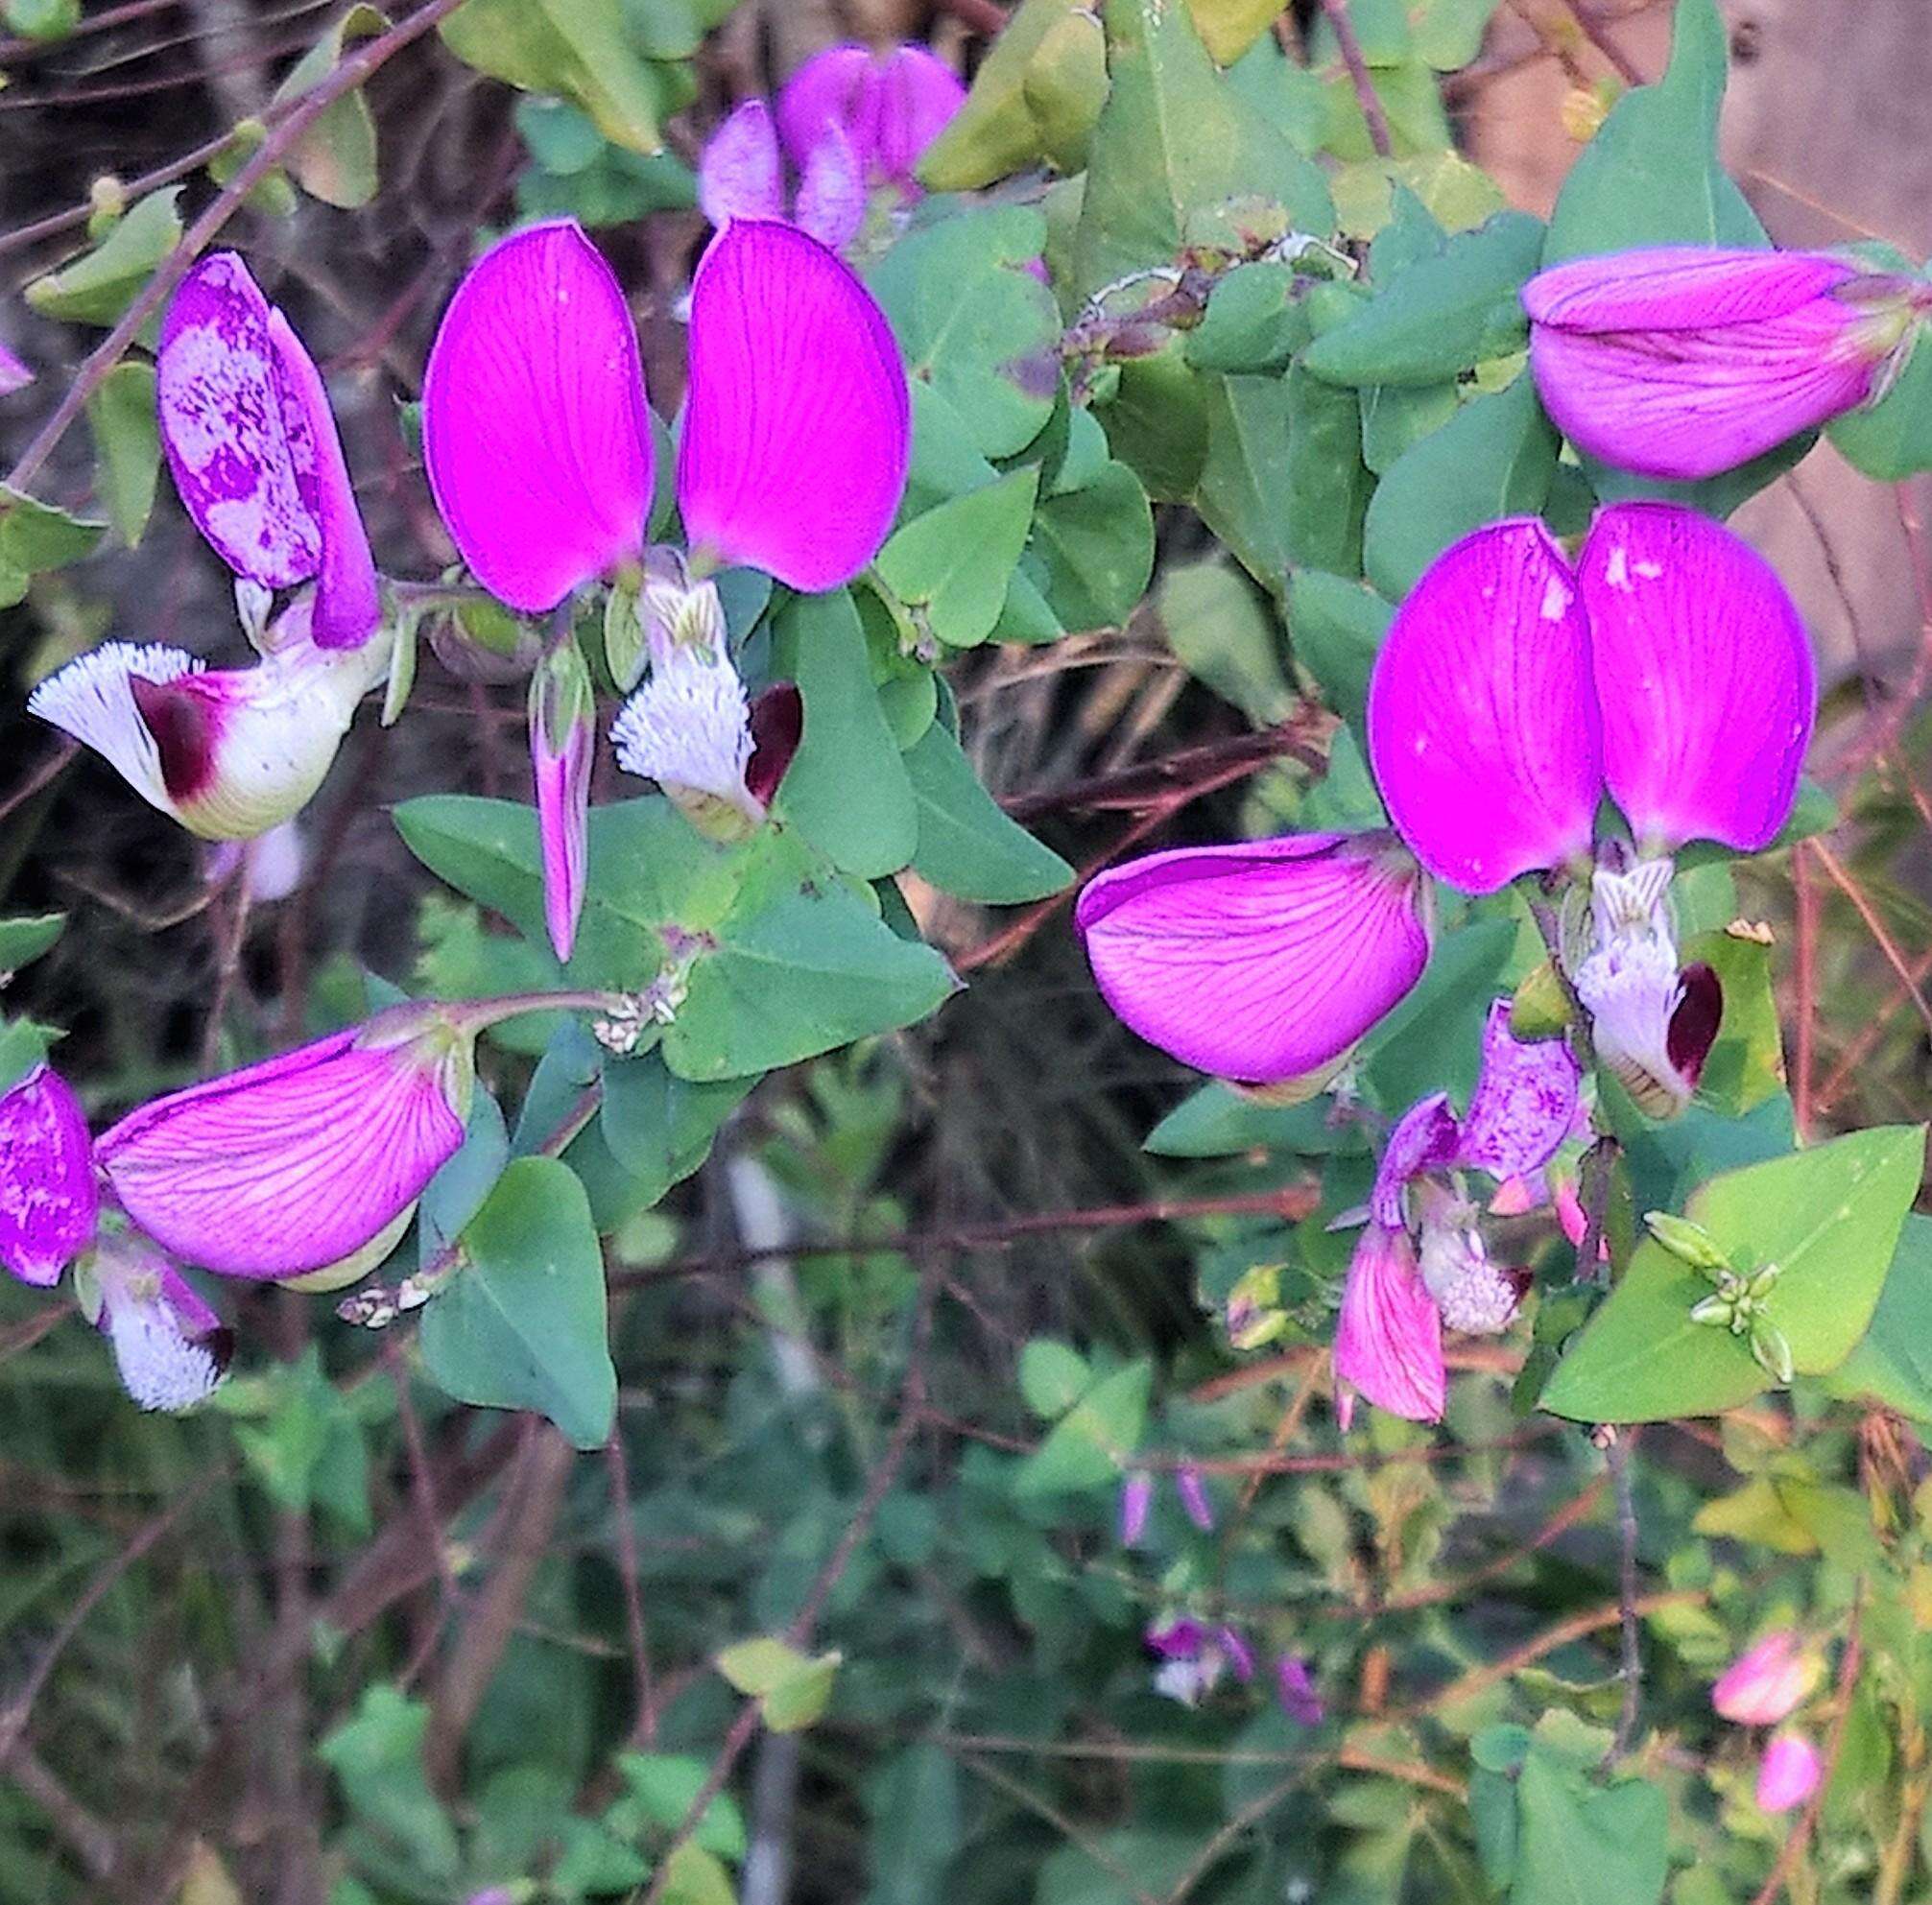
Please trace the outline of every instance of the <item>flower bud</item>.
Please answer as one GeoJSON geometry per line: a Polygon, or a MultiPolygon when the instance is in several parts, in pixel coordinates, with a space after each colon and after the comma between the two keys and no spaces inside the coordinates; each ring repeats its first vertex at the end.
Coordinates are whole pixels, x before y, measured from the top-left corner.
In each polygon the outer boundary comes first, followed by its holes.
{"type": "Polygon", "coordinates": [[[1175,1471],[1176,1488],[1188,1518],[1198,1530],[1205,1533],[1211,1532],[1215,1525],[1214,1511],[1200,1470],[1186,1464],[1175,1471]]]}
{"type": "Polygon", "coordinates": [[[1315,1687],[1312,1675],[1305,1661],[1298,1656],[1284,1654],[1276,1661],[1277,1699],[1284,1712],[1290,1720],[1302,1726],[1313,1726],[1321,1724],[1325,1715],[1325,1708],[1315,1687]]]}
{"type": "Polygon", "coordinates": [[[1125,1477],[1120,1489],[1118,1511],[1118,1536],[1122,1547],[1133,1547],[1138,1544],[1145,1533],[1153,1497],[1153,1480],[1145,1471],[1133,1471],[1125,1477]]]}
{"type": "Polygon", "coordinates": [[[1775,1726],[1783,1720],[1815,1690],[1823,1677],[1824,1663],[1816,1650],[1806,1647],[1797,1630],[1786,1628],[1772,1631],[1739,1656],[1714,1684],[1711,1699],[1719,1716],[1744,1726],[1775,1726]]]}
{"type": "Polygon", "coordinates": [[[544,882],[546,924],[559,961],[569,961],[585,893],[590,779],[595,739],[595,697],[587,668],[575,640],[565,640],[545,656],[533,675],[529,702],[529,723],[544,882]]]}
{"type": "Polygon", "coordinates": [[[1703,1226],[1682,1217],[1661,1211],[1645,1212],[1644,1222],[1654,1238],[1667,1250],[1688,1266],[1705,1274],[1731,1268],[1729,1260],[1703,1226]]]}
{"type": "Polygon", "coordinates": [[[93,1241],[100,1204],[84,1115],[70,1086],[43,1062],[0,1096],[0,1262],[19,1280],[44,1288],[55,1284],[67,1264],[93,1241]]]}
{"type": "Polygon", "coordinates": [[[966,88],[952,71],[925,47],[906,42],[879,55],[854,42],[829,47],[806,61],[784,86],[777,105],[777,124],[795,163],[804,170],[828,127],[835,127],[847,137],[863,178],[893,186],[909,199],[920,196],[913,172],[922,155],[966,103],[966,88]]]}
{"type": "Polygon", "coordinates": [[[1808,1737],[1795,1730],[1776,1734],[1767,1744],[1761,1756],[1755,1789],[1755,1799],[1760,1811],[1773,1815],[1787,1812],[1806,1802],[1817,1790],[1823,1777],[1823,1761],[1808,1737]]]}

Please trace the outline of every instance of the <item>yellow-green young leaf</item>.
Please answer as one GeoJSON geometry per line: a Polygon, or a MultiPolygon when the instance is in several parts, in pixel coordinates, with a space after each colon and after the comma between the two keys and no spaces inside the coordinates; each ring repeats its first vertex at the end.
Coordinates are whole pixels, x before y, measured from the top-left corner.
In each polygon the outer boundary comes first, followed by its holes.
{"type": "MultiPolygon", "coordinates": [[[[249,118],[236,125],[227,144],[209,160],[206,168],[209,179],[218,186],[227,187],[267,140],[269,129],[261,118],[249,118]]],[[[253,208],[273,217],[285,218],[293,214],[299,201],[284,170],[274,167],[258,179],[249,192],[246,202],[253,208]]]]}
{"type": "Polygon", "coordinates": [[[1778,1013],[1771,983],[1770,948],[1759,941],[1720,930],[1694,936],[1682,948],[1684,964],[1703,963],[1714,968],[1723,988],[1723,1017],[1699,1083],[1699,1095],[1728,1113],[1741,1116],[1784,1087],[1785,1070],[1778,1013]]]}
{"type": "Polygon", "coordinates": [[[181,236],[182,228],[177,206],[183,188],[175,186],[144,196],[118,220],[95,248],[73,262],[30,283],[24,292],[29,305],[42,315],[57,320],[111,326],[181,236]]]}
{"type": "Polygon", "coordinates": [[[835,1651],[805,1662],[762,1697],[763,1721],[772,1731],[781,1733],[800,1731],[815,1724],[823,1714],[829,1703],[838,1667],[844,1656],[835,1651]]]}
{"type": "Polygon", "coordinates": [[[727,1646],[714,1659],[719,1672],[737,1691],[751,1697],[763,1697],[810,1664],[808,1656],[775,1636],[759,1636],[727,1646]]]}
{"type": "Polygon", "coordinates": [[[78,25],[81,17],[79,0],[6,0],[3,16],[8,29],[24,37],[40,40],[57,40],[71,33],[78,25]]]}
{"type": "Polygon", "coordinates": [[[1137,1448],[1144,1426],[1152,1375],[1151,1365],[1143,1360],[1131,1364],[1089,1389],[1018,1469],[1013,1482],[1015,1494],[1024,1497],[1071,1492],[1110,1486],[1137,1448]]]}
{"type": "Polygon", "coordinates": [[[61,567],[90,555],[105,532],[106,523],[83,520],[5,486],[0,486],[0,567],[27,576],[61,567]]]}
{"type": "MultiPolygon", "coordinates": [[[[306,191],[325,203],[344,208],[362,206],[373,198],[378,184],[376,129],[369,106],[358,88],[332,102],[316,119],[291,153],[288,167],[306,191]]],[[[289,73],[274,95],[276,103],[294,99],[313,89],[340,64],[348,42],[381,34],[390,24],[389,17],[371,5],[358,4],[337,20],[289,73]]]]}
{"type": "Polygon", "coordinates": [[[1510,1025],[1513,1036],[1521,1040],[1535,1040],[1552,1037],[1562,1033],[1569,1022],[1569,1008],[1552,963],[1546,960],[1532,970],[1517,987],[1513,999],[1510,1025]]]}
{"type": "Polygon", "coordinates": [[[658,96],[649,64],[632,42],[621,0],[467,0],[439,28],[447,44],[466,64],[527,91],[561,94],[584,107],[608,139],[647,155],[662,149],[658,96]]]}
{"type": "Polygon", "coordinates": [[[1788,1509],[1773,1480],[1759,1475],[1736,1491],[1705,1504],[1693,1518],[1692,1529],[1700,1535],[1729,1537],[1786,1554],[1804,1555],[1818,1552],[1816,1536],[1788,1509]]]}
{"type": "Polygon", "coordinates": [[[1195,25],[1207,51],[1217,63],[1226,67],[1243,55],[1283,11],[1281,0],[1187,0],[1195,25]]]}
{"type": "Polygon", "coordinates": [[[680,1845],[670,1857],[662,1897],[663,1905],[736,1905],[736,1893],[727,1870],[716,1856],[693,1841],[680,1845]]]}
{"type": "Polygon", "coordinates": [[[122,540],[131,548],[139,543],[155,499],[159,459],[155,369],[145,363],[125,360],[110,371],[87,401],[86,413],[96,453],[96,493],[122,540]]]}
{"type": "Polygon", "coordinates": [[[896,532],[880,551],[875,573],[906,607],[924,611],[925,625],[933,635],[952,647],[969,647],[985,641],[997,624],[1010,581],[1025,548],[1032,522],[1039,473],[1038,464],[1029,464],[924,513],[896,532]]]}
{"type": "Polygon", "coordinates": [[[1042,1337],[1030,1340],[1023,1347],[1017,1370],[1022,1394],[1033,1413],[1044,1418],[1057,1418],[1072,1407],[1092,1384],[1093,1374],[1085,1358],[1067,1345],[1055,1339],[1042,1337]]]}

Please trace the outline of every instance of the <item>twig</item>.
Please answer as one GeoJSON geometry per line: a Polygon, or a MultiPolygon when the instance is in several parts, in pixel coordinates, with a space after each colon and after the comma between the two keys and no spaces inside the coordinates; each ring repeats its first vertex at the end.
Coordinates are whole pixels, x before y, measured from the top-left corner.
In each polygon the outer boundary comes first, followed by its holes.
{"type": "Polygon", "coordinates": [[[1566,0],[1567,9],[1583,36],[1610,65],[1628,85],[1637,88],[1647,83],[1643,73],[1610,37],[1606,30],[1594,17],[1586,0],[1566,0]]]}
{"type": "Polygon", "coordinates": [[[1110,1877],[1135,1905],[1160,1905],[1158,1901],[1139,1885],[1133,1872],[1086,1831],[1048,1800],[997,1767],[971,1754],[961,1753],[961,1763],[979,1777],[998,1789],[1045,1822],[1110,1877]]]}
{"type": "Polygon", "coordinates": [[[29,444],[6,480],[12,488],[26,489],[94,393],[150,320],[159,310],[194,262],[262,180],[280,164],[315,121],[337,100],[357,89],[393,56],[419,38],[461,5],[464,0],[430,0],[402,22],[366,42],[306,94],[274,129],[157,268],[103,342],[82,365],[51,417],[29,444]]]}
{"type": "Polygon", "coordinates": [[[118,1844],[111,1830],[75,1797],[25,1743],[16,1745],[5,1764],[6,1776],[26,1798],[40,1809],[96,1884],[110,1878],[118,1862],[118,1844]]]}
{"type": "Polygon", "coordinates": [[[643,1609],[631,1488],[621,1424],[614,1427],[606,1448],[613,1518],[613,1537],[623,1593],[628,1645],[632,1655],[636,1706],[629,1738],[633,1747],[648,1750],[655,1745],[657,1727],[657,1710],[643,1609]]]}
{"type": "Polygon", "coordinates": [[[1932,1008],[1915,981],[1909,965],[1869,900],[1822,839],[1815,838],[1800,844],[1799,854],[1809,853],[1851,902],[1890,965],[1904,987],[1922,1022],[1932,1032],[1932,1008]]]}
{"type": "Polygon", "coordinates": [[[1619,1538],[1619,1600],[1623,1686],[1619,1716],[1612,1742],[1604,1761],[1605,1768],[1612,1766],[1632,1750],[1640,1718],[1642,1665],[1638,1618],[1635,1610],[1637,1598],[1638,1530],[1629,1456],[1638,1434],[1634,1428],[1615,1436],[1605,1448],[1605,1459],[1614,1492],[1619,1538]]]}
{"type": "Polygon", "coordinates": [[[1388,119],[1375,88],[1345,0],[1323,0],[1323,9],[1332,30],[1367,127],[1371,146],[1377,155],[1386,158],[1394,154],[1388,119]]]}
{"type": "Polygon", "coordinates": [[[80,750],[78,742],[63,739],[44,761],[31,773],[22,784],[0,800],[0,822],[4,822],[15,811],[60,774],[80,750]]]}

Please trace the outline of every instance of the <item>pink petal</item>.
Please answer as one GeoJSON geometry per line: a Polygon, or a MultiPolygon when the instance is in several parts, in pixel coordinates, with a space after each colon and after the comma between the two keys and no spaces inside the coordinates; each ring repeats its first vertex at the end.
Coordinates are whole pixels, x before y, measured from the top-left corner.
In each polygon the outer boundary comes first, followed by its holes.
{"type": "Polygon", "coordinates": [[[1731,532],[1694,512],[1665,503],[1620,504],[1600,513],[1580,557],[1580,585],[1590,625],[1606,780],[1644,850],[1671,849],[1690,839],[1708,839],[1746,852],[1761,848],[1777,835],[1790,814],[1814,719],[1817,675],[1802,621],[1773,569],[1731,532]]]}
{"type": "Polygon", "coordinates": [[[910,450],[910,399],[904,369],[886,318],[861,282],[834,253],[801,231],[775,222],[734,219],[708,249],[695,276],[689,336],[689,389],[679,454],[678,493],[689,543],[726,561],[756,566],[797,589],[813,593],[840,586],[870,563],[889,532],[904,489],[910,450]]]}
{"type": "Polygon", "coordinates": [[[843,251],[859,233],[867,214],[867,192],[864,178],[846,133],[838,126],[828,126],[804,164],[796,207],[796,224],[833,251],[843,251]]]}
{"type": "Polygon", "coordinates": [[[860,84],[850,132],[864,171],[912,192],[918,191],[914,174],[917,163],[965,103],[966,89],[955,74],[923,46],[907,43],[877,63],[860,84]]]}
{"type": "Polygon", "coordinates": [[[93,1241],[100,1203],[84,1114],[72,1090],[59,1075],[41,1063],[0,1096],[0,1264],[20,1280],[45,1288],[57,1282],[65,1266],[93,1241]]]}
{"type": "Polygon", "coordinates": [[[1532,869],[1558,867],[1588,847],[1602,781],[1586,626],[1566,561],[1541,522],[1526,517],[1487,526],[1443,552],[1419,580],[1392,624],[1371,677],[1367,736],[1375,775],[1395,826],[1429,872],[1468,893],[1489,893],[1532,869]]]}
{"type": "MultiPolygon", "coordinates": [[[[272,588],[290,587],[318,575],[324,531],[298,472],[269,303],[238,255],[224,251],[204,258],[186,275],[171,301],[159,334],[156,363],[159,435],[180,499],[204,537],[237,574],[272,588]]],[[[294,414],[305,419],[306,403],[298,402],[294,414]]]]}
{"type": "Polygon", "coordinates": [[[721,228],[732,218],[782,219],[785,205],[780,154],[770,109],[763,100],[751,99],[738,106],[708,139],[701,152],[698,173],[699,202],[708,222],[721,228]]]}
{"type": "Polygon", "coordinates": [[[874,67],[870,49],[855,42],[828,47],[803,63],[781,89],[777,103],[777,128],[794,164],[802,172],[827,125],[848,131],[862,87],[874,67]]]}
{"type": "Polygon", "coordinates": [[[1722,251],[1688,248],[1649,250],[1572,261],[1532,279],[1522,297],[1532,319],[1532,368],[1546,410],[1574,444],[1619,467],[1658,478],[1701,479],[1738,465],[1870,397],[1890,346],[1859,300],[1835,294],[1864,276],[1853,263],[1822,254],[1722,251]]]}
{"type": "Polygon", "coordinates": [[[8,395],[32,384],[37,375],[33,369],[4,345],[0,343],[0,396],[8,395]]]}
{"type": "Polygon", "coordinates": [[[1774,1726],[1782,1721],[1814,1691],[1822,1677],[1823,1664],[1815,1651],[1806,1648],[1797,1631],[1786,1628],[1772,1631],[1740,1655],[1714,1684],[1711,1697],[1713,1707],[1720,1716],[1740,1725],[1774,1726]]]}
{"type": "Polygon", "coordinates": [[[1491,1003],[1485,1028],[1481,1069],[1464,1126],[1457,1162],[1486,1171],[1502,1181],[1538,1171],[1568,1137],[1579,1104],[1581,1070],[1564,1038],[1519,1042],[1510,1031],[1511,1000],[1499,998],[1491,1003]]]}
{"type": "Polygon", "coordinates": [[[1370,1202],[1371,1221],[1392,1230],[1404,1226],[1404,1193],[1411,1179],[1422,1173],[1447,1164],[1458,1155],[1459,1126],[1446,1095],[1439,1093],[1418,1102],[1407,1110],[1392,1129],[1376,1172],[1370,1202]]]}
{"type": "Polygon", "coordinates": [[[1767,1745],[1761,1756],[1754,1796],[1757,1806],[1766,1814],[1779,1814],[1803,1804],[1817,1792],[1824,1775],[1824,1764],[1817,1750],[1805,1735],[1794,1731],[1777,1734],[1767,1745]]]}
{"type": "Polygon", "coordinates": [[[96,1154],[117,1198],[134,1223],[175,1255],[221,1274],[254,1278],[290,1278],[338,1263],[365,1246],[411,1204],[463,1140],[465,1125],[452,1102],[452,1035],[436,1031],[402,1038],[379,1020],[151,1103],[135,1111],[102,1137],[96,1154]]]}
{"type": "Polygon", "coordinates": [[[279,309],[270,309],[269,332],[298,488],[318,527],[321,553],[313,622],[314,640],[322,649],[355,648],[371,636],[382,620],[377,573],[351,483],[326,390],[316,365],[279,309]]]}
{"type": "Polygon", "coordinates": [[[1419,1276],[1406,1233],[1371,1224],[1358,1244],[1346,1281],[1334,1345],[1334,1370],[1337,1382],[1348,1384],[1373,1405],[1412,1421],[1439,1421],[1443,1416],[1446,1392],[1446,1369],[1443,1353],[1441,1316],[1419,1276]]]}
{"type": "Polygon", "coordinates": [[[1081,893],[1075,916],[1098,987],[1114,1012],[1141,1036],[1197,1069],[1243,1082],[1275,1083],[1318,1071],[1340,1057],[1407,993],[1420,976],[1430,951],[1422,882],[1387,835],[1348,836],[1330,833],[1157,853],[1100,875],[1081,893]]]}
{"type": "Polygon", "coordinates": [[[430,354],[423,395],[424,457],[437,505],[464,560],[490,593],[526,613],[547,612],[574,588],[642,554],[653,491],[653,448],[636,332],[615,275],[575,221],[552,221],[514,233],[487,251],[457,289],[430,354]]]}

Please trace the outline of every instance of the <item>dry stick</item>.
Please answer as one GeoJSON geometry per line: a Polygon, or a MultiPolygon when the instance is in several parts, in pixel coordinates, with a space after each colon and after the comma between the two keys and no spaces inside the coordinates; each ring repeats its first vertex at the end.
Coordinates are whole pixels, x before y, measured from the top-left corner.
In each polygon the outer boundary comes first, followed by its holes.
{"type": "Polygon", "coordinates": [[[1375,88],[1345,0],[1323,0],[1323,9],[1335,35],[1340,53],[1365,120],[1371,145],[1377,155],[1386,158],[1394,154],[1388,119],[1375,88]]]}
{"type": "Polygon", "coordinates": [[[62,1783],[25,1744],[16,1747],[4,1766],[8,1780],[46,1815],[60,1839],[64,1841],[98,1885],[110,1878],[119,1860],[119,1845],[113,1832],[64,1787],[62,1783]]]}
{"type": "Polygon", "coordinates": [[[1791,870],[1795,903],[1795,984],[1797,995],[1796,1073],[1794,1083],[1794,1123],[1801,1142],[1808,1137],[1812,1119],[1815,1051],[1816,962],[1820,901],[1805,855],[1801,850],[1792,855],[1791,870]]]}
{"type": "Polygon", "coordinates": [[[1932,556],[1928,556],[1922,528],[1909,484],[1894,485],[1895,507],[1908,546],[1921,615],[1919,644],[1914,665],[1903,689],[1882,715],[1870,722],[1867,731],[1832,771],[1832,779],[1847,784],[1878,756],[1888,751],[1896,743],[1904,725],[1932,681],[1932,556]]]}
{"type": "Polygon", "coordinates": [[[1817,1825],[1842,1750],[1851,1703],[1851,1695],[1862,1659],[1861,1631],[1865,1584],[1861,1576],[1849,1620],[1845,1648],[1835,1684],[1837,1707],[1827,1743],[1823,1773],[1801,1818],[1782,1846],[1765,1882],[1752,1901],[1752,1905],[1773,1905],[1795,1872],[1817,1825]]]}
{"type": "Polygon", "coordinates": [[[1594,18],[1586,0],[1566,0],[1568,11],[1585,37],[1630,86],[1640,87],[1647,83],[1643,73],[1611,38],[1603,25],[1594,18]]]}
{"type": "Polygon", "coordinates": [[[1140,1888],[1132,1871],[1087,1832],[1048,1800],[997,1767],[968,1754],[960,1754],[961,1763],[979,1777],[1004,1793],[1045,1822],[1116,1882],[1135,1905],[1159,1905],[1153,1895],[1140,1888]]]}
{"type": "Polygon", "coordinates": [[[411,1498],[435,1560],[439,1585],[438,1606],[415,1655],[399,1678],[404,1687],[410,1686],[432,1655],[445,1621],[451,1617],[458,1599],[457,1582],[438,1505],[434,1479],[420,1423],[411,1393],[409,1369],[399,1339],[390,1335],[384,1342],[383,1358],[394,1393],[398,1419],[410,1471],[411,1498]]]}
{"type": "Polygon", "coordinates": [[[1834,883],[1849,898],[1891,967],[1907,988],[1907,992],[1922,1022],[1932,1032],[1932,1008],[1913,978],[1912,970],[1868,899],[1823,840],[1815,838],[1800,844],[1798,853],[1811,853],[1834,883]]]}
{"type": "Polygon", "coordinates": [[[423,36],[460,6],[464,0],[431,0],[388,32],[366,42],[303,97],[274,128],[158,267],[102,344],[85,360],[56,409],[11,471],[6,483],[14,489],[26,489],[95,391],[185,275],[190,267],[256,187],[282,160],[328,107],[365,83],[393,56],[423,36]]]}
{"type": "Polygon", "coordinates": [[[1896,1011],[1909,1001],[1915,987],[1932,978],[1932,950],[1928,950],[1913,966],[1909,981],[1862,1029],[1845,1049],[1833,1069],[1816,1094],[1816,1110],[1821,1117],[1830,1111],[1855,1072],[1859,1070],[1884,1034],[1896,1011]]]}
{"type": "Polygon", "coordinates": [[[43,762],[30,774],[27,779],[16,789],[0,800],[0,822],[4,822],[9,817],[59,775],[80,750],[80,743],[63,739],[43,762]]]}
{"type": "MultiPolygon", "coordinates": [[[[871,1526],[904,1462],[924,1414],[926,1395],[925,1363],[943,1258],[936,1251],[928,1257],[921,1278],[897,1419],[888,1442],[874,1466],[858,1508],[812,1584],[803,1603],[782,1637],[796,1650],[807,1647],[825,1606],[871,1526]]],[[[663,1853],[639,1905],[658,1905],[673,1876],[676,1855],[694,1834],[758,1727],[762,1703],[754,1698],[745,1701],[703,1783],[663,1853]]]]}
{"type": "Polygon", "coordinates": [[[648,1751],[655,1746],[657,1727],[656,1703],[644,1617],[627,1457],[620,1424],[614,1426],[606,1449],[612,1504],[614,1538],[623,1593],[628,1645],[632,1654],[636,1704],[629,1739],[631,1747],[648,1751]]]}

